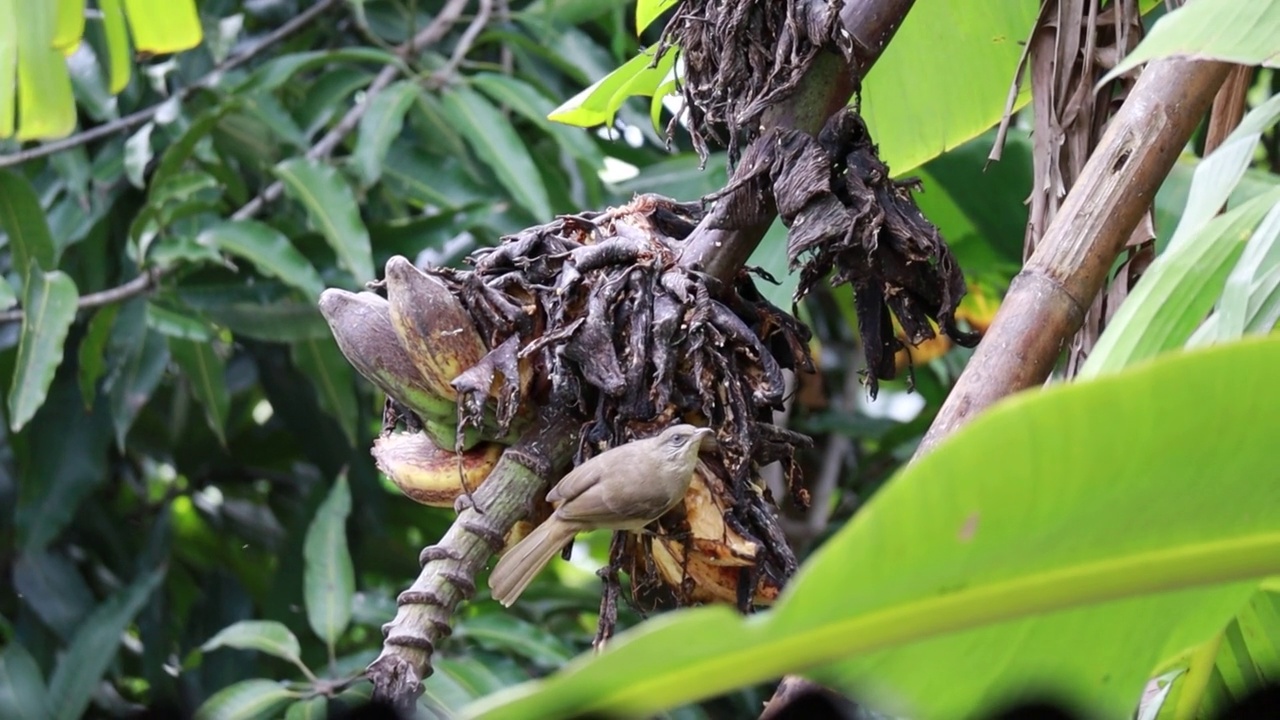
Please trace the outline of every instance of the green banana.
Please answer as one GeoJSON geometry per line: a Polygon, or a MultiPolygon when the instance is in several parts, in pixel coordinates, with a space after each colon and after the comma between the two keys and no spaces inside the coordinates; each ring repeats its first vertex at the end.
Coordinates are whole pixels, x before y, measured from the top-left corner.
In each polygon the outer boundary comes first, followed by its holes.
{"type": "Polygon", "coordinates": [[[451,450],[442,449],[427,435],[415,432],[393,434],[376,438],[372,450],[378,468],[389,477],[406,496],[420,503],[432,506],[452,508],[456,499],[468,491],[474,491],[484,482],[498,462],[504,450],[502,445],[495,443],[483,443],[459,456],[451,450]]]}
{"type": "Polygon", "coordinates": [[[320,297],[319,306],[328,323],[341,351],[354,368],[388,395],[406,406],[426,422],[453,425],[456,421],[455,395],[443,396],[437,392],[438,383],[427,382],[393,331],[388,300],[369,292],[354,293],[333,288],[324,291],[320,297]]]}
{"type": "Polygon", "coordinates": [[[439,280],[423,272],[402,256],[394,256],[385,265],[385,282],[391,322],[395,334],[435,396],[452,400],[456,399],[456,391],[451,384],[452,380],[481,361],[488,351],[469,314],[449,289],[439,280]]]}

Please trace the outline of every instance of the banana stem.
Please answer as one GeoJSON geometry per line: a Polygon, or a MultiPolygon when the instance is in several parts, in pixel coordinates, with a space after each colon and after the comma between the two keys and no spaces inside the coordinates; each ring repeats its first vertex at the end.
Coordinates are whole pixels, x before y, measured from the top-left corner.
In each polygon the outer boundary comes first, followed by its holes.
{"type": "Polygon", "coordinates": [[[470,506],[465,496],[458,498],[459,515],[440,542],[421,551],[422,571],[410,588],[399,595],[396,617],[383,627],[384,643],[380,656],[365,670],[374,687],[374,699],[394,705],[406,717],[412,717],[413,707],[422,690],[422,681],[432,673],[430,661],[436,643],[452,634],[451,618],[459,603],[475,594],[477,575],[493,554],[502,548],[504,537],[529,511],[537,494],[544,491],[553,472],[568,463],[576,443],[577,425],[556,409],[546,408],[536,424],[522,435],[517,443],[506,450],[488,479],[472,494],[483,513],[470,506]]]}

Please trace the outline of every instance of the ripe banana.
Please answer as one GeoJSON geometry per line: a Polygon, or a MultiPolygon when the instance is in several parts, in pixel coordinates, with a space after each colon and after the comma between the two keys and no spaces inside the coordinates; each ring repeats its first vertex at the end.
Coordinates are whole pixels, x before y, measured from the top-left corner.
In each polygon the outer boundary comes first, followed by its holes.
{"type": "Polygon", "coordinates": [[[420,503],[435,507],[453,508],[455,500],[469,489],[473,491],[481,485],[499,461],[504,449],[500,444],[487,442],[461,454],[461,475],[459,471],[459,456],[451,450],[442,449],[429,437],[423,433],[395,433],[375,439],[372,451],[377,467],[389,477],[406,496],[420,503]]]}
{"type": "Polygon", "coordinates": [[[394,256],[385,265],[385,282],[391,321],[395,334],[435,396],[453,401],[458,395],[450,383],[454,378],[480,362],[488,351],[469,314],[449,289],[439,280],[423,272],[402,256],[394,256]]]}
{"type": "Polygon", "coordinates": [[[343,354],[357,371],[388,395],[405,405],[424,420],[448,425],[455,422],[456,408],[452,396],[439,395],[435,390],[437,383],[426,381],[392,328],[389,302],[382,297],[370,292],[353,293],[332,287],[321,294],[319,305],[343,354]]]}
{"type": "MultiPolygon", "coordinates": [[[[728,526],[724,520],[723,511],[716,499],[722,483],[701,463],[694,475],[683,502],[684,510],[689,529],[688,534],[672,535],[661,529],[650,545],[652,560],[662,580],[683,596],[688,587],[687,599],[696,602],[736,602],[739,575],[754,564],[759,547],[728,526]]],[[[780,588],[762,573],[756,589],[754,601],[757,605],[768,605],[775,601],[780,588]]]]}

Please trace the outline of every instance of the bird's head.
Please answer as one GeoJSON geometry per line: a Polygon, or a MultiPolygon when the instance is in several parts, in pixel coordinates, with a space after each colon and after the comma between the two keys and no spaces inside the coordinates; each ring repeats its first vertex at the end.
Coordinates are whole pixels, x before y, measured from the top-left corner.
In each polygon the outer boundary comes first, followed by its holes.
{"type": "Polygon", "coordinates": [[[668,428],[656,437],[658,447],[663,454],[671,460],[690,464],[696,462],[697,453],[706,439],[713,438],[715,432],[708,428],[702,428],[687,424],[679,424],[668,428]]]}

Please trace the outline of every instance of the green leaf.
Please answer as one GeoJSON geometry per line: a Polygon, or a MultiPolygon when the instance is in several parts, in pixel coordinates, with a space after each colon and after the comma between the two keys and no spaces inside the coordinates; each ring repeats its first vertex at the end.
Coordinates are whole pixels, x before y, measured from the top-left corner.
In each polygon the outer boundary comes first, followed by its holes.
{"type": "Polygon", "coordinates": [[[169,358],[168,348],[164,336],[147,328],[145,300],[137,298],[123,305],[108,341],[108,369],[106,388],[118,448],[123,449],[127,434],[138,414],[147,403],[163,377],[169,358]]]}
{"type": "Polygon", "coordinates": [[[17,98],[18,124],[16,137],[20,141],[63,137],[74,129],[76,118],[74,100],[65,57],[52,43],[55,30],[55,4],[50,2],[16,2],[8,7],[8,12],[16,28],[21,29],[17,34],[17,98]]]}
{"type": "Polygon", "coordinates": [[[67,640],[94,607],[95,599],[75,564],[63,554],[43,548],[20,554],[13,568],[13,588],[19,598],[62,640],[67,640]]]}
{"type": "Polygon", "coordinates": [[[186,312],[169,308],[155,302],[148,302],[146,309],[146,326],[168,337],[197,341],[205,344],[217,336],[217,331],[206,321],[186,312]]]}
{"type": "Polygon", "coordinates": [[[224,375],[225,371],[224,363],[210,343],[170,337],[168,341],[171,355],[183,371],[190,383],[193,394],[203,407],[208,425],[225,447],[226,441],[225,432],[230,402],[224,375]]]}
{"type": "Polygon", "coordinates": [[[1234,0],[1198,0],[1171,11],[1159,19],[1139,45],[1102,79],[1101,85],[1149,60],[1173,56],[1184,56],[1197,59],[1211,59],[1244,65],[1262,65],[1280,68],[1280,0],[1256,0],[1249,2],[1234,0]]]}
{"type": "Polygon", "coordinates": [[[36,268],[29,274],[23,296],[24,316],[19,342],[17,364],[8,400],[10,428],[15,433],[29,421],[44,402],[56,371],[64,356],[64,344],[77,310],[78,291],[70,277],[59,271],[46,273],[36,268]]]}
{"type": "Polygon", "coordinates": [[[157,54],[171,54],[196,47],[202,39],[202,31],[194,0],[123,0],[131,36],[139,50],[157,54]]]}
{"type": "Polygon", "coordinates": [[[18,299],[15,291],[12,285],[7,279],[0,275],[0,310],[8,310],[17,305],[18,299]]]}
{"type": "Polygon", "coordinates": [[[11,640],[0,654],[0,716],[17,720],[42,720],[49,716],[48,693],[39,667],[21,643],[11,640]]]}
{"type": "Polygon", "coordinates": [[[276,166],[276,173],[284,183],[287,193],[307,209],[312,222],[328,241],[343,265],[354,275],[357,282],[362,284],[375,279],[368,233],[364,225],[349,184],[334,168],[315,160],[299,157],[284,161],[276,166]]]}
{"type": "Polygon", "coordinates": [[[196,711],[195,716],[196,720],[252,720],[278,717],[281,710],[289,703],[299,697],[298,693],[290,690],[279,682],[263,679],[251,679],[239,682],[220,690],[203,703],[196,711]]]}
{"type": "Polygon", "coordinates": [[[1252,199],[1205,224],[1201,230],[1156,258],[1107,326],[1078,374],[1079,379],[1097,377],[1184,344],[1211,310],[1254,227],[1280,198],[1280,187],[1252,199]]]}
{"type": "Polygon", "coordinates": [[[283,624],[275,621],[265,621],[245,620],[226,627],[199,648],[206,653],[219,648],[226,647],[244,650],[253,650],[260,651],[296,664],[301,664],[301,650],[299,642],[295,635],[283,624]]]}
{"type": "Polygon", "coordinates": [[[25,554],[37,553],[57,537],[72,522],[83,500],[108,479],[107,457],[111,425],[106,413],[89,413],[84,410],[74,383],[69,378],[54,382],[47,402],[19,436],[15,436],[19,495],[13,517],[17,528],[17,544],[25,554]]]}
{"type": "Polygon", "coordinates": [[[11,137],[15,128],[16,102],[15,84],[16,80],[18,33],[17,15],[16,10],[19,0],[0,0],[0,139],[11,137]]]}
{"type": "Polygon", "coordinates": [[[199,244],[250,260],[261,272],[275,277],[303,291],[310,300],[317,300],[325,285],[319,274],[311,264],[289,241],[283,234],[263,223],[251,220],[222,222],[200,233],[196,240],[199,244]]]}
{"type": "Polygon", "coordinates": [[[444,109],[478,157],[490,168],[515,201],[540,221],[551,217],[552,211],[545,187],[527,148],[508,122],[495,107],[477,93],[466,88],[453,88],[443,92],[444,109]]]}
{"type": "Polygon", "coordinates": [[[515,77],[493,73],[479,73],[471,77],[470,82],[499,104],[507,107],[535,124],[554,138],[566,153],[596,168],[603,166],[603,154],[586,131],[572,129],[548,120],[548,116],[553,110],[552,102],[532,86],[515,77]]]}
{"type": "Polygon", "coordinates": [[[367,62],[378,66],[395,65],[406,71],[405,75],[413,75],[412,70],[406,67],[401,59],[395,55],[380,49],[364,47],[329,51],[313,51],[290,54],[270,59],[257,68],[246,80],[233,90],[237,93],[243,93],[251,90],[274,91],[289,82],[297,72],[343,62],[367,62]]]}
{"type": "Polygon", "coordinates": [[[626,99],[634,95],[651,96],[665,82],[674,65],[677,54],[674,50],[666,53],[653,67],[656,48],[649,48],[559,106],[548,115],[551,120],[581,127],[592,127],[603,124],[609,124],[626,99]]]}
{"type": "Polygon", "coordinates": [[[126,21],[120,0],[98,0],[98,7],[101,15],[108,51],[108,65],[109,91],[114,94],[120,93],[128,84],[131,77],[132,65],[132,51],[126,26],[126,21]]]}
{"type": "MultiPolygon", "coordinates": [[[[1221,342],[1238,339],[1250,328],[1259,314],[1267,311],[1263,299],[1273,294],[1276,281],[1269,279],[1280,273],[1280,202],[1277,202],[1259,224],[1225,283],[1216,315],[1218,328],[1217,339],[1221,342]],[[1260,296],[1255,302],[1255,294],[1260,296]]],[[[1264,326],[1259,331],[1269,332],[1272,327],[1264,326]]]]}
{"type": "Polygon", "coordinates": [[[487,648],[493,648],[511,653],[545,667],[558,668],[572,658],[570,647],[552,632],[507,614],[493,613],[467,619],[459,624],[457,636],[470,639],[487,648]]]}
{"type": "Polygon", "coordinates": [[[347,543],[345,524],[351,510],[351,497],[345,476],[339,476],[326,500],[320,506],[307,532],[304,547],[304,595],[308,620],[311,628],[331,649],[349,624],[352,612],[352,599],[354,592],[354,571],[347,543]]]}
{"type": "Polygon", "coordinates": [[[57,251],[44,212],[32,186],[24,176],[8,170],[0,169],[0,227],[7,233],[13,257],[13,268],[24,282],[28,274],[37,267],[47,270],[57,269],[57,251]]]}
{"type": "Polygon", "coordinates": [[[65,54],[70,54],[80,42],[84,29],[85,21],[84,4],[83,0],[57,0],[55,31],[52,41],[53,46],[65,54]]]}
{"type": "Polygon", "coordinates": [[[291,704],[285,714],[285,720],[322,720],[327,717],[327,710],[328,702],[326,698],[321,696],[317,696],[304,700],[300,700],[291,704]]]}
{"type": "Polygon", "coordinates": [[[871,710],[912,717],[979,717],[1030,692],[1058,697],[1097,717],[1128,717],[1155,662],[1216,633],[1254,591],[1257,579],[1280,571],[1280,483],[1275,483],[1274,428],[1258,421],[1280,403],[1280,338],[1252,340],[1171,356],[1105,378],[1023,393],[999,403],[891,479],[836,535],[807,560],[773,610],[745,618],[722,606],[667,613],[617,637],[602,655],[581,657],[547,680],[518,687],[469,708],[468,717],[565,717],[580,713],[644,715],[798,670],[832,688],[852,693],[871,710]],[[1206,444],[1199,439],[1225,436],[1231,442],[1206,444]]]}
{"type": "Polygon", "coordinates": [[[92,408],[97,389],[97,383],[106,371],[106,348],[120,305],[108,305],[96,311],[89,323],[78,351],[78,376],[81,395],[86,408],[92,408]]]}
{"type": "Polygon", "coordinates": [[[636,7],[636,30],[637,36],[641,33],[668,9],[675,5],[676,0],[638,0],[636,7]]]}
{"type": "Polygon", "coordinates": [[[134,620],[164,576],[164,570],[158,569],[145,574],[101,604],[85,619],[65,652],[61,654],[49,682],[49,696],[54,708],[54,717],[58,720],[75,720],[83,716],[104,673],[114,660],[125,629],[134,620]]]}
{"type": "Polygon", "coordinates": [[[368,109],[360,121],[356,145],[352,155],[354,167],[363,187],[367,188],[375,184],[381,176],[383,162],[392,143],[400,134],[403,127],[404,115],[422,90],[415,81],[405,80],[393,84],[380,91],[369,103],[368,109]]]}
{"type": "Polygon", "coordinates": [[[353,448],[357,443],[356,432],[359,414],[354,373],[331,336],[321,339],[308,339],[294,343],[291,347],[292,360],[299,370],[309,378],[315,387],[319,403],[339,424],[353,448]]]}

